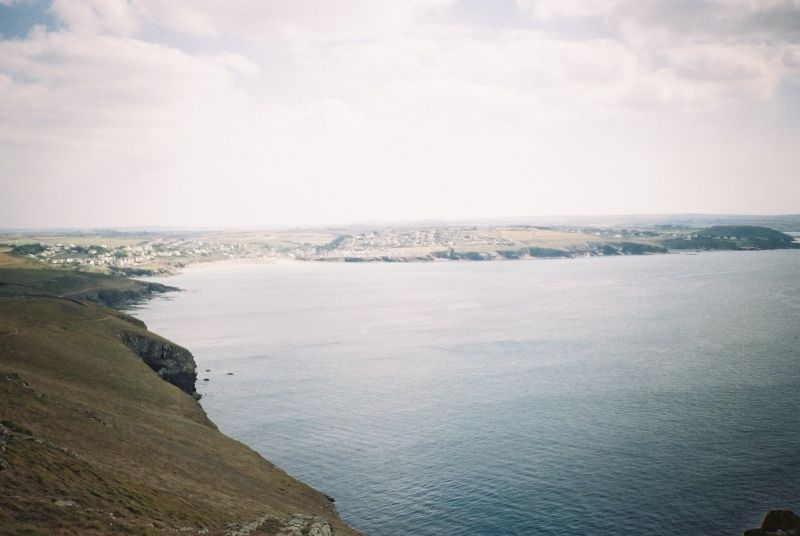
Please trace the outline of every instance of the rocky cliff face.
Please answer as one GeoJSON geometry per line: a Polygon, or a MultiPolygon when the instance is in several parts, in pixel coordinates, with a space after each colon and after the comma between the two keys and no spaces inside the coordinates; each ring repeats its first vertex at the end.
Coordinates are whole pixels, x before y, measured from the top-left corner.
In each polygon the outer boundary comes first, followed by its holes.
{"type": "Polygon", "coordinates": [[[198,399],[195,388],[197,376],[196,369],[196,364],[192,355],[189,351],[168,341],[132,331],[121,331],[120,336],[121,341],[141,358],[154,371],[163,379],[198,399]]]}
{"type": "Polygon", "coordinates": [[[194,363],[190,353],[116,311],[76,300],[44,295],[40,287],[29,288],[33,294],[19,295],[27,287],[17,286],[13,294],[0,297],[0,534],[94,535],[103,534],[172,534],[318,536],[357,536],[337,517],[330,498],[286,474],[246,446],[221,434],[196,402],[184,393],[193,391],[194,363]]]}
{"type": "Polygon", "coordinates": [[[800,518],[790,510],[771,510],[766,515],[760,528],[749,529],[745,531],[743,536],[795,536],[800,534],[800,518]]]}
{"type": "Polygon", "coordinates": [[[137,286],[130,288],[95,288],[70,296],[77,299],[106,306],[115,309],[123,309],[130,306],[147,300],[158,294],[178,290],[177,288],[155,283],[146,283],[137,281],[137,286]]]}

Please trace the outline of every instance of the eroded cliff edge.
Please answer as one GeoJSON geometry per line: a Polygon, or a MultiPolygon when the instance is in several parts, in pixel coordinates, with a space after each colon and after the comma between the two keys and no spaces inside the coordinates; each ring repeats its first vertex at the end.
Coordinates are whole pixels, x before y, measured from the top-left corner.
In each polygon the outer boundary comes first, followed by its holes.
{"type": "Polygon", "coordinates": [[[159,377],[197,399],[196,386],[197,375],[196,364],[192,355],[188,350],[140,328],[123,330],[119,332],[120,340],[149,366],[159,377]]]}
{"type": "Polygon", "coordinates": [[[340,521],[328,497],[286,474],[244,445],[221,434],[192,396],[196,377],[194,361],[189,351],[147,330],[142,322],[114,310],[53,291],[42,292],[47,273],[31,274],[40,281],[29,284],[16,274],[12,285],[0,269],[0,288],[9,292],[0,292],[0,526],[6,534],[98,534],[121,533],[148,534],[180,533],[193,534],[358,534],[340,521]]]}

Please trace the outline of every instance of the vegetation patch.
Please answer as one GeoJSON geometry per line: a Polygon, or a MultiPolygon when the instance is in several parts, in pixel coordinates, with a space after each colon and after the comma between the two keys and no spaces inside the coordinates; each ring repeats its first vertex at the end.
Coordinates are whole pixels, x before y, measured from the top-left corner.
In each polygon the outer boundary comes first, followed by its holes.
{"type": "Polygon", "coordinates": [[[0,423],[11,431],[31,436],[33,436],[33,432],[27,428],[18,424],[11,420],[2,420],[0,423]]]}

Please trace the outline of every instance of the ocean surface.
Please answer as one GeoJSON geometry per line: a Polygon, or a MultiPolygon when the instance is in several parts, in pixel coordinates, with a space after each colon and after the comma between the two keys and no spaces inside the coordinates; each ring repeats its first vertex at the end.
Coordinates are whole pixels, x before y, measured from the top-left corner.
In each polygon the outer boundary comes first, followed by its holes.
{"type": "Polygon", "coordinates": [[[763,251],[525,261],[398,264],[296,263],[194,267],[177,276],[157,280],[186,290],[153,300],[134,311],[151,329],[192,350],[198,364],[202,405],[224,433],[239,439],[293,475],[334,496],[342,518],[370,535],[738,535],[743,528],[757,525],[768,508],[800,508],[800,251],[763,251]]]}

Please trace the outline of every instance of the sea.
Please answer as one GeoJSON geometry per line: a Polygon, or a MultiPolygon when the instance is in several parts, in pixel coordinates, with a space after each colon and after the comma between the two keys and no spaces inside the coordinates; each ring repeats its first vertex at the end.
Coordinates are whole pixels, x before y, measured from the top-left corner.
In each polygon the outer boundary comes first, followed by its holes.
{"type": "Polygon", "coordinates": [[[371,535],[739,535],[774,507],[800,509],[800,250],[784,250],[483,262],[379,263],[300,262],[193,266],[176,276],[151,279],[184,289],[153,300],[133,311],[150,329],[192,350],[197,362],[202,406],[222,431],[248,445],[292,475],[333,496],[345,522],[371,535]]]}

